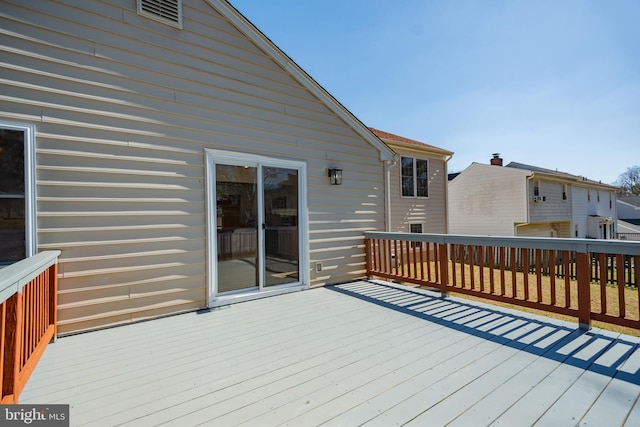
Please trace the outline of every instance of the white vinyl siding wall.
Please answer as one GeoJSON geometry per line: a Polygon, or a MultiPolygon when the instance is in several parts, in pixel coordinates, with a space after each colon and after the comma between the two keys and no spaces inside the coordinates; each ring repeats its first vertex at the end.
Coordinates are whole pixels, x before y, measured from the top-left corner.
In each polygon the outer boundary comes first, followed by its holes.
{"type": "Polygon", "coordinates": [[[511,168],[474,163],[449,183],[449,233],[454,234],[479,235],[512,236],[515,234],[515,224],[527,222],[527,184],[527,171],[511,168]]]}
{"type": "MultiPolygon", "coordinates": [[[[529,181],[530,218],[530,222],[553,221],[560,220],[565,221],[571,219],[571,204],[570,200],[562,200],[563,184],[555,181],[551,181],[542,179],[535,178],[529,181]],[[544,201],[533,202],[535,181],[539,182],[539,196],[544,198],[544,201]]],[[[568,194],[568,198],[572,197],[568,194]]]]}
{"type": "Polygon", "coordinates": [[[307,162],[311,264],[323,262],[322,273],[311,272],[311,286],[342,281],[362,275],[364,267],[363,232],[384,228],[384,177],[380,154],[253,44],[203,0],[183,1],[183,30],[138,16],[135,1],[55,1],[18,0],[3,3],[0,19],[3,81],[0,93],[0,120],[36,125],[38,250],[60,249],[59,329],[62,333],[133,321],[205,306],[206,302],[205,199],[204,147],[266,155],[307,162]],[[328,186],[327,166],[344,168],[343,186],[328,186]]]}

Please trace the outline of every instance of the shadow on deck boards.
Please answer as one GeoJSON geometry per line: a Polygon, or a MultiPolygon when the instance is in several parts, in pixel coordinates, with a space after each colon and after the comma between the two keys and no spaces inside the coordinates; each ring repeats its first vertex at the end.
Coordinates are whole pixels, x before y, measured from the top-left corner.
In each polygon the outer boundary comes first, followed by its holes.
{"type": "Polygon", "coordinates": [[[600,330],[587,331],[572,327],[568,323],[522,312],[518,314],[515,310],[492,308],[484,304],[469,302],[456,298],[442,298],[438,293],[385,284],[377,281],[361,280],[342,284],[326,286],[328,289],[382,306],[400,312],[503,345],[583,369],[635,384],[640,386],[640,340],[633,337],[600,330]]]}

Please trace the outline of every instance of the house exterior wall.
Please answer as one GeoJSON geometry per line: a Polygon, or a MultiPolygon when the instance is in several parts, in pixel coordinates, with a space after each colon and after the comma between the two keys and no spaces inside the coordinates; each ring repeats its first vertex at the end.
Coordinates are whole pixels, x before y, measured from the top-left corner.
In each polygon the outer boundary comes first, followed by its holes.
{"type": "Polygon", "coordinates": [[[448,189],[449,205],[449,233],[454,234],[515,236],[515,223],[528,223],[527,208],[527,172],[522,170],[474,163],[449,183],[448,189]]]}
{"type": "Polygon", "coordinates": [[[206,306],[207,289],[205,147],[306,161],[308,178],[309,260],[324,263],[320,274],[311,269],[311,286],[342,281],[360,276],[364,270],[363,231],[384,229],[384,176],[380,153],[203,0],[183,1],[183,29],[174,28],[137,15],[134,0],[98,1],[66,0],[57,2],[23,0],[3,3],[0,23],[3,33],[0,120],[35,125],[37,192],[38,250],[61,249],[59,272],[59,331],[63,333],[134,321],[206,306]],[[328,186],[327,166],[344,168],[343,186],[328,186]]]}
{"type": "Polygon", "coordinates": [[[573,226],[573,232],[572,237],[585,238],[600,238],[597,222],[589,221],[589,216],[599,216],[607,218],[616,218],[616,196],[614,191],[586,185],[575,185],[571,187],[573,193],[572,206],[573,212],[572,216],[573,226]],[[578,232],[576,233],[576,226],[578,232]]]}
{"type": "Polygon", "coordinates": [[[519,237],[548,237],[571,238],[571,225],[570,221],[559,221],[553,222],[532,223],[516,227],[516,235],[519,237]]]}
{"type": "Polygon", "coordinates": [[[530,222],[551,222],[561,220],[571,220],[571,192],[567,190],[567,199],[563,200],[562,196],[563,190],[563,186],[561,182],[535,178],[528,181],[528,195],[530,202],[529,206],[530,210],[530,222]],[[539,196],[544,198],[544,201],[534,202],[534,187],[539,182],[539,196]]]}
{"type": "Polygon", "coordinates": [[[621,201],[617,201],[616,207],[617,209],[618,218],[623,219],[621,220],[628,219],[640,219],[640,208],[631,204],[621,201]]]}
{"type": "Polygon", "coordinates": [[[400,162],[391,169],[390,187],[391,203],[391,232],[410,232],[410,224],[422,224],[423,233],[447,233],[447,164],[444,157],[423,152],[408,150],[393,144],[388,143],[400,156],[411,157],[428,160],[429,183],[429,197],[425,198],[417,197],[403,197],[401,185],[401,169],[400,162]]]}
{"type": "Polygon", "coordinates": [[[572,237],[581,238],[585,238],[588,234],[588,223],[587,221],[589,208],[588,191],[586,187],[576,186],[571,186],[572,200],[572,220],[573,224],[572,237]]]}

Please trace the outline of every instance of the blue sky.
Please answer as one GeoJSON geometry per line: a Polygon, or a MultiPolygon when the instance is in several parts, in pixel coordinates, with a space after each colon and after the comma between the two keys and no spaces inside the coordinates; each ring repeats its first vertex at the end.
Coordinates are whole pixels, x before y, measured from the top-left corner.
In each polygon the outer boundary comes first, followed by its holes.
{"type": "Polygon", "coordinates": [[[530,0],[524,1],[482,0],[322,0],[230,0],[230,2],[300,66],[366,125],[438,146],[456,152],[449,164],[449,172],[461,171],[472,162],[488,163],[492,153],[499,152],[506,163],[514,161],[567,172],[610,183],[630,166],[640,165],[640,0],[530,0]]]}

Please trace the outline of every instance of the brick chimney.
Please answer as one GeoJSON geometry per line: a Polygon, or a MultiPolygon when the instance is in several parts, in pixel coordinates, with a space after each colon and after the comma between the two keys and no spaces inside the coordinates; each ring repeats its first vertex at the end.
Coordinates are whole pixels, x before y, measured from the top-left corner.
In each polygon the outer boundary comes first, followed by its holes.
{"type": "Polygon", "coordinates": [[[496,166],[503,166],[503,159],[501,158],[499,153],[495,153],[491,155],[494,157],[490,160],[490,164],[496,166]]]}

